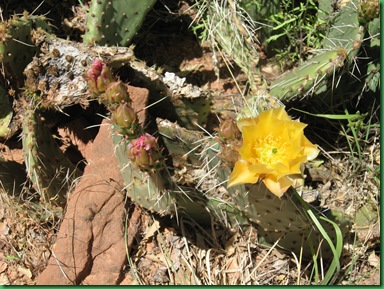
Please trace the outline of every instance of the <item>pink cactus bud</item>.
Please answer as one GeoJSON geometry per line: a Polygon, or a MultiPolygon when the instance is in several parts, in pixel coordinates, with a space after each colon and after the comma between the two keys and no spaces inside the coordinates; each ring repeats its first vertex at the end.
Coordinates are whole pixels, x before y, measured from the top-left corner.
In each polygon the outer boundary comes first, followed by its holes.
{"type": "Polygon", "coordinates": [[[123,102],[131,102],[127,88],[121,81],[114,81],[116,82],[111,82],[106,88],[105,92],[104,97],[108,104],[117,104],[123,102]]]}
{"type": "Polygon", "coordinates": [[[105,64],[98,59],[95,59],[91,66],[91,69],[92,67],[95,71],[99,71],[99,76],[102,69],[105,64]]]}
{"type": "Polygon", "coordinates": [[[86,76],[85,77],[89,87],[92,92],[96,94],[100,94],[104,92],[106,87],[113,79],[113,77],[109,69],[103,62],[98,59],[95,59],[94,61],[87,72],[86,76]]]}
{"type": "Polygon", "coordinates": [[[150,135],[151,134],[146,133],[146,134],[132,141],[128,146],[129,151],[129,155],[132,161],[137,165],[145,169],[155,165],[159,162],[161,155],[157,142],[157,139],[150,135]]]}

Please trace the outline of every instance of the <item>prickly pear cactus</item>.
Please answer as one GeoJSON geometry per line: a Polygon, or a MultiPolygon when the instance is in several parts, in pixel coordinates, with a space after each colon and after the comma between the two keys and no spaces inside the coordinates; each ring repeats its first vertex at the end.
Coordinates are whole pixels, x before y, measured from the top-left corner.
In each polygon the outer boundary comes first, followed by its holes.
{"type": "MultiPolygon", "coordinates": [[[[330,212],[327,217],[317,209],[306,203],[296,191],[291,187],[281,198],[273,194],[261,181],[255,184],[242,184],[226,188],[227,197],[220,197],[226,199],[228,204],[240,212],[252,223],[259,227],[259,236],[271,244],[278,242],[278,247],[292,252],[305,258],[311,258],[316,251],[324,258],[334,258],[334,253],[323,235],[324,231],[330,238],[333,246],[339,245],[341,240],[350,230],[350,220],[337,212],[330,212]],[[335,227],[340,231],[337,235],[335,227]]],[[[226,183],[231,172],[231,168],[238,159],[234,154],[240,150],[239,134],[231,122],[222,122],[218,135],[215,140],[211,139],[206,150],[206,164],[221,183],[226,183]]],[[[268,106],[274,107],[279,104],[271,100],[268,106]]],[[[256,110],[253,115],[245,114],[247,118],[258,115],[256,110]]]]}
{"type": "Polygon", "coordinates": [[[6,22],[0,22],[0,62],[4,64],[6,76],[7,75],[12,78],[16,78],[15,81],[20,81],[23,77],[22,73],[27,64],[29,63],[36,54],[38,50],[33,41],[33,34],[41,34],[45,32],[50,31],[50,27],[44,16],[36,16],[25,13],[22,17],[14,16],[6,22]]]}
{"type": "MultiPolygon", "coordinates": [[[[336,246],[336,233],[333,225],[329,222],[320,218],[323,215],[317,210],[309,205],[303,206],[304,202],[294,189],[290,189],[286,194],[279,198],[270,193],[265,187],[262,182],[255,185],[246,187],[249,197],[250,207],[254,206],[254,211],[257,215],[247,213],[251,220],[257,224],[263,229],[260,233],[268,242],[273,243],[279,240],[278,246],[288,251],[295,252],[298,257],[301,253],[304,258],[311,258],[314,252],[318,252],[319,256],[326,258],[330,258],[334,256],[329,245],[325,240],[321,232],[308,214],[308,209],[312,212],[332,241],[333,245],[336,246]]],[[[327,219],[335,222],[341,230],[342,235],[341,240],[349,232],[351,223],[347,218],[343,218],[341,214],[337,212],[331,212],[327,217],[327,219]]]]}
{"type": "Polygon", "coordinates": [[[0,138],[6,138],[9,136],[11,129],[10,131],[9,125],[12,119],[12,117],[13,113],[11,104],[9,100],[9,98],[4,89],[0,86],[0,138]]]}
{"type": "MultiPolygon", "coordinates": [[[[331,49],[337,47],[344,47],[349,53],[354,50],[356,51],[360,46],[362,40],[361,31],[358,19],[358,14],[357,7],[359,1],[355,0],[350,0],[338,3],[338,11],[334,15],[330,15],[330,27],[328,32],[324,40],[323,45],[324,49],[331,49]]],[[[328,4],[330,8],[332,5],[331,1],[323,1],[322,5],[328,4]]]]}
{"type": "Polygon", "coordinates": [[[84,43],[89,44],[93,44],[113,46],[127,46],[140,28],[145,16],[150,9],[155,4],[156,0],[145,0],[141,1],[127,0],[116,1],[98,0],[93,0],[90,5],[90,9],[87,15],[86,32],[84,36],[84,43]]]}
{"type": "MultiPolygon", "coordinates": [[[[240,68],[246,73],[249,82],[252,89],[256,90],[257,87],[263,87],[264,83],[257,66],[259,61],[259,54],[260,44],[254,38],[254,31],[257,31],[259,27],[252,21],[246,21],[243,16],[244,10],[237,1],[201,1],[197,3],[202,11],[206,10],[209,16],[207,20],[207,28],[210,32],[209,34],[211,38],[212,46],[212,51],[217,51],[219,46],[226,53],[221,55],[229,55],[240,68]]],[[[268,1],[269,5],[272,1],[268,1]]]]}
{"type": "Polygon", "coordinates": [[[343,67],[347,57],[347,50],[342,47],[338,47],[338,48],[320,53],[291,71],[281,76],[276,80],[271,83],[270,90],[270,95],[278,96],[282,100],[289,100],[300,95],[305,96],[313,93],[324,86],[328,82],[330,77],[331,77],[343,67]]]}
{"type": "Polygon", "coordinates": [[[364,37],[364,30],[360,25],[358,19],[357,0],[351,0],[340,3],[337,11],[334,10],[332,1],[321,1],[320,8],[323,13],[319,16],[329,23],[330,26],[322,44],[324,51],[319,53],[292,70],[282,75],[271,83],[270,88],[271,95],[277,96],[282,100],[290,100],[299,97],[303,97],[322,94],[328,90],[335,90],[337,86],[336,80],[356,62],[355,58],[358,54],[364,37]]]}
{"type": "Polygon", "coordinates": [[[60,205],[65,205],[66,199],[66,195],[74,184],[76,179],[80,174],[74,165],[69,161],[53,138],[48,128],[44,126],[37,113],[32,109],[26,111],[24,115],[22,136],[23,150],[23,157],[25,162],[27,174],[33,185],[33,188],[39,193],[41,198],[45,201],[54,203],[60,205]]]}

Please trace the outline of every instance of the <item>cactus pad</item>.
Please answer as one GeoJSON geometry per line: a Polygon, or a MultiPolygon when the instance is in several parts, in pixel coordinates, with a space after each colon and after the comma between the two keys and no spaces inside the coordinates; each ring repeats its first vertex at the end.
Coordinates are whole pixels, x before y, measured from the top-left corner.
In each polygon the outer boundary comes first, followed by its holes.
{"type": "Polygon", "coordinates": [[[44,201],[49,201],[61,205],[65,204],[66,196],[75,180],[80,174],[76,168],[66,157],[53,138],[48,128],[44,126],[38,115],[32,110],[27,110],[24,115],[23,124],[22,140],[23,144],[23,156],[26,166],[27,174],[32,183],[34,188],[41,196],[44,201]]]}
{"type": "Polygon", "coordinates": [[[84,43],[89,44],[93,44],[113,46],[127,46],[140,28],[145,16],[157,0],[145,0],[141,1],[129,0],[112,1],[102,0],[93,0],[90,6],[90,10],[87,16],[86,31],[84,38],[84,43]]]}

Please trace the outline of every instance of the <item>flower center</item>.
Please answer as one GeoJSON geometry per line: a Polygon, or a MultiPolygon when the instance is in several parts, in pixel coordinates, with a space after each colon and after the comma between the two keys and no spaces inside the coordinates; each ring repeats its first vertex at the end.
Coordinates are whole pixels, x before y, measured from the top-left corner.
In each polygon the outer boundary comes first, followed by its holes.
{"type": "Polygon", "coordinates": [[[254,147],[255,153],[256,151],[257,160],[261,163],[267,166],[268,169],[273,169],[277,163],[284,162],[287,157],[287,143],[282,141],[281,137],[274,137],[269,135],[264,138],[257,140],[257,141],[254,147]]]}

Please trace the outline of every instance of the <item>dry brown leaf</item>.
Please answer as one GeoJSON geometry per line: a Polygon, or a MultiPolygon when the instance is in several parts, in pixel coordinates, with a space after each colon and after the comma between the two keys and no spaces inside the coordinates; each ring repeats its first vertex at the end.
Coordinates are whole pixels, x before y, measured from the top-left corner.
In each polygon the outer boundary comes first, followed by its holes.
{"type": "Polygon", "coordinates": [[[7,275],[5,273],[1,273],[0,276],[0,285],[10,285],[10,282],[7,275]]]}
{"type": "Polygon", "coordinates": [[[225,246],[226,256],[231,256],[235,253],[236,249],[236,243],[238,239],[239,235],[239,232],[238,232],[235,234],[227,241],[225,246]]]}
{"type": "Polygon", "coordinates": [[[19,266],[17,269],[18,272],[23,275],[29,278],[30,279],[32,278],[32,274],[30,270],[26,268],[19,266]]]}
{"type": "Polygon", "coordinates": [[[8,267],[7,263],[3,262],[5,261],[0,261],[0,273],[4,272],[7,268],[8,267]]]}
{"type": "Polygon", "coordinates": [[[9,229],[9,228],[6,223],[2,222],[0,222],[0,237],[8,235],[9,229]]]}
{"type": "Polygon", "coordinates": [[[240,270],[239,265],[237,260],[237,256],[235,256],[228,261],[227,271],[227,275],[229,283],[229,284],[233,285],[236,284],[240,277],[240,270]]]}
{"type": "Polygon", "coordinates": [[[375,267],[379,266],[380,262],[380,257],[376,255],[374,251],[371,251],[373,252],[369,255],[368,260],[369,264],[373,267],[375,267]]]}
{"type": "Polygon", "coordinates": [[[154,236],[155,232],[160,228],[160,224],[159,221],[155,220],[151,226],[147,231],[143,239],[143,241],[147,241],[150,237],[154,236]]]}

